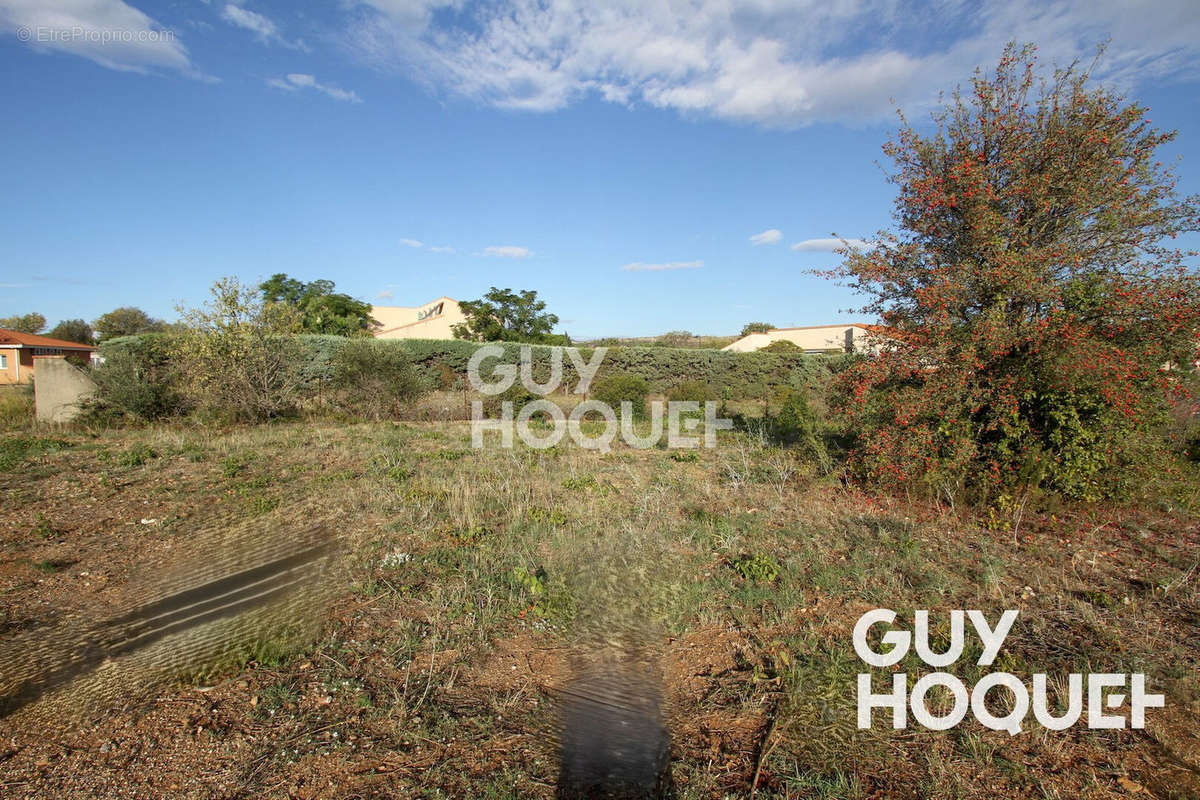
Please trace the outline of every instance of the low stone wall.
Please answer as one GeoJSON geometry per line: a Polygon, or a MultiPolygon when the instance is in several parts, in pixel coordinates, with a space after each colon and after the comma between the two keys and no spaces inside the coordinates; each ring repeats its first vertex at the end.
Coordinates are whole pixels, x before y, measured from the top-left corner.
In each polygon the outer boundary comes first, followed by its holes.
{"type": "Polygon", "coordinates": [[[57,356],[36,356],[34,369],[35,413],[38,422],[63,423],[72,421],[80,412],[80,403],[95,391],[96,386],[84,371],[67,362],[65,358],[57,356]]]}

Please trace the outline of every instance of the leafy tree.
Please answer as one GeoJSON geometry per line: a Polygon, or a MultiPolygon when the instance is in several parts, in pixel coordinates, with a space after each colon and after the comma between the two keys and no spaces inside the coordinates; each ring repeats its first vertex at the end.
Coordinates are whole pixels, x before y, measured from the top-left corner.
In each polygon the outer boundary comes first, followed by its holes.
{"type": "Polygon", "coordinates": [[[656,344],[667,347],[673,347],[677,348],[689,346],[696,337],[692,332],[685,330],[674,330],[663,334],[657,338],[656,344]]]}
{"type": "Polygon", "coordinates": [[[775,329],[775,326],[764,322],[750,322],[743,326],[740,336],[745,336],[756,333],[765,333],[775,329]]]}
{"type": "Polygon", "coordinates": [[[53,338],[90,345],[95,344],[95,337],[93,329],[85,320],[78,319],[60,321],[47,335],[53,338]]]}
{"type": "Polygon", "coordinates": [[[96,333],[100,341],[126,336],[148,333],[158,333],[166,331],[167,327],[166,323],[161,320],[153,318],[138,307],[120,307],[99,317],[93,324],[96,333]]]}
{"type": "Polygon", "coordinates": [[[0,319],[0,328],[31,334],[37,334],[46,327],[46,318],[38,313],[32,312],[23,315],[19,315],[0,319]]]}
{"type": "Polygon", "coordinates": [[[334,292],[335,285],[333,281],[321,279],[306,283],[278,272],[259,286],[263,301],[291,306],[299,312],[303,331],[309,333],[355,336],[369,335],[372,325],[376,323],[370,316],[371,305],[345,294],[334,292]]]}
{"type": "Polygon", "coordinates": [[[546,303],[537,299],[537,292],[532,290],[520,290],[492,288],[479,300],[459,302],[459,306],[467,318],[466,323],[457,324],[452,327],[455,338],[479,341],[512,341],[545,344],[570,344],[570,339],[566,335],[550,333],[560,320],[556,315],[545,312],[546,303]]]}
{"type": "Polygon", "coordinates": [[[1156,455],[1167,396],[1180,388],[1177,368],[1194,360],[1200,325],[1200,280],[1183,265],[1191,254],[1165,246],[1177,235],[1200,229],[1200,198],[1178,198],[1172,171],[1154,159],[1154,150],[1175,136],[1153,128],[1144,108],[1089,84],[1089,72],[1073,65],[1044,80],[1035,79],[1035,49],[1010,44],[992,76],[977,72],[970,93],[957,92],[935,117],[936,129],[924,133],[905,122],[884,150],[896,163],[898,234],[883,233],[874,249],[847,252],[837,275],[870,298],[865,310],[879,315],[896,332],[876,358],[863,360],[844,373],[839,410],[858,432],[854,460],[865,476],[907,486],[917,481],[949,496],[965,485],[1009,501],[1036,487],[1084,500],[1120,495],[1138,481],[1138,471],[1156,455]]]}
{"type": "Polygon", "coordinates": [[[182,386],[189,401],[213,415],[248,422],[264,421],[293,413],[304,389],[303,350],[296,334],[301,330],[300,312],[289,304],[278,302],[264,302],[256,289],[243,285],[235,276],[216,280],[211,289],[212,299],[200,308],[178,308],[184,325],[175,348],[182,386]]]}

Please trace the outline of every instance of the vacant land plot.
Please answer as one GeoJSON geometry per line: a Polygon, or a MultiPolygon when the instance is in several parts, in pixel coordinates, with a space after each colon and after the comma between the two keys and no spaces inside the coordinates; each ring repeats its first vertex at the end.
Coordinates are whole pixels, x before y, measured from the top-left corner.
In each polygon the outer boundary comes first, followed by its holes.
{"type": "MultiPolygon", "coordinates": [[[[1155,510],[1078,510],[1057,515],[981,521],[926,506],[868,497],[816,476],[791,454],[739,433],[709,452],[617,449],[605,455],[565,445],[545,451],[473,449],[464,423],[296,424],[217,431],[182,427],[91,434],[9,435],[0,441],[0,596],[5,636],[52,629],[74,614],[117,614],[123,588],[154,565],[204,557],[189,548],[195,530],[221,517],[244,517],[268,531],[320,520],[346,545],[347,574],[315,638],[280,633],[256,645],[248,662],[220,664],[193,678],[129,682],[110,704],[34,731],[17,716],[0,721],[0,794],[9,797],[552,797],[556,771],[551,698],[581,654],[632,648],[661,672],[673,738],[673,775],[681,798],[714,798],[757,797],[926,798],[1200,796],[1200,574],[1200,528],[1195,517],[1166,505],[1155,510]],[[1166,693],[1166,708],[1149,712],[1146,731],[1029,728],[1014,738],[970,721],[944,733],[855,726],[855,675],[865,669],[851,647],[851,629],[862,612],[882,605],[911,620],[915,610],[981,609],[993,620],[1007,607],[1022,612],[994,668],[1017,673],[1146,672],[1150,689],[1166,693]]],[[[966,659],[947,669],[971,683],[985,670],[966,659]]],[[[927,672],[911,656],[898,669],[927,672]]]]}

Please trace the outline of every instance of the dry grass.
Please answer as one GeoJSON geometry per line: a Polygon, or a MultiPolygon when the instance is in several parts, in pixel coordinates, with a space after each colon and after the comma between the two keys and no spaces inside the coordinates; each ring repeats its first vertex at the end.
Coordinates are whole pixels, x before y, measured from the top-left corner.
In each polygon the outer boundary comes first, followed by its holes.
{"type": "MultiPolygon", "coordinates": [[[[661,666],[674,732],[674,774],[683,798],[744,797],[758,774],[757,797],[1119,797],[1138,787],[1159,797],[1186,797],[1196,784],[1200,649],[1200,533],[1195,519],[1178,512],[1094,508],[1043,518],[1027,514],[1017,535],[933,508],[858,494],[819,478],[792,454],[738,434],[691,460],[666,450],[587,452],[566,443],[549,451],[471,449],[468,426],[455,422],[391,424],[291,424],[222,430],[176,427],[5,440],[12,463],[0,476],[5,505],[0,589],[9,628],[50,623],[56,613],[113,597],[145,564],[184,551],[195,518],[217,510],[280,524],[315,507],[343,533],[351,562],[347,582],[320,640],[274,652],[220,674],[214,686],[165,686],[79,731],[5,731],[16,743],[3,758],[3,782],[30,796],[130,793],[140,796],[550,797],[555,776],[548,696],[569,674],[572,653],[634,647],[661,666]],[[881,605],[910,617],[913,609],[981,608],[992,620],[1006,607],[1022,611],[998,665],[1017,674],[1146,671],[1151,689],[1169,696],[1147,731],[1031,731],[1014,738],[968,722],[947,733],[859,731],[854,727],[852,626],[861,612],[881,605]]],[[[949,669],[972,681],[981,670],[961,663],[949,669]]]]}
{"type": "Polygon", "coordinates": [[[13,431],[28,430],[33,426],[34,410],[34,398],[31,386],[24,385],[20,386],[0,386],[0,431],[13,431]]]}

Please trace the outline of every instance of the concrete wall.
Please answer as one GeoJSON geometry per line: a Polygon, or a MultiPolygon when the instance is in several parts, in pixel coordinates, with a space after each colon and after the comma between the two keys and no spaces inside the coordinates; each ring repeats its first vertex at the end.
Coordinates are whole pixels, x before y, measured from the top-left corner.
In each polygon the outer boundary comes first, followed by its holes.
{"type": "Polygon", "coordinates": [[[79,414],[81,401],[94,392],[97,387],[84,371],[71,364],[63,356],[36,356],[35,361],[36,378],[34,382],[36,419],[40,422],[61,423],[70,422],[79,414]]]}

